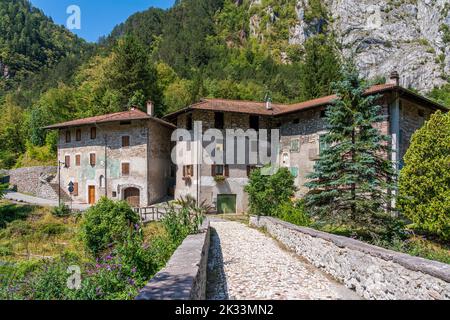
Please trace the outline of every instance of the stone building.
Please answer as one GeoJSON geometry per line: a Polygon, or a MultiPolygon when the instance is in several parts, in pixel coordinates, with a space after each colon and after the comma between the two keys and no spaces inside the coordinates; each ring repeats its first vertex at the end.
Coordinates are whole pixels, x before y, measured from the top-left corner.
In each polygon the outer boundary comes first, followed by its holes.
{"type": "MultiPolygon", "coordinates": [[[[307,175],[311,172],[322,148],[321,137],[327,133],[324,119],[326,107],[337,97],[333,95],[295,104],[274,104],[270,103],[216,99],[205,99],[184,109],[166,116],[165,119],[173,123],[178,127],[192,131],[196,122],[201,121],[203,132],[211,128],[216,128],[222,131],[229,129],[270,129],[279,129],[279,148],[276,161],[280,166],[289,168],[295,179],[299,197],[305,194],[307,190],[304,185],[307,175]]],[[[218,212],[246,212],[248,205],[248,199],[243,187],[248,183],[248,176],[254,165],[245,164],[229,164],[223,163],[207,164],[203,163],[195,164],[184,163],[177,168],[175,197],[190,195],[213,206],[218,212]]],[[[370,87],[366,94],[380,96],[378,104],[382,106],[383,122],[376,124],[384,134],[391,136],[393,151],[390,156],[398,171],[402,166],[402,159],[408,147],[411,136],[435,110],[447,110],[446,108],[426,98],[400,86],[398,73],[393,72],[389,83],[370,87]]],[[[226,145],[222,140],[214,147],[226,152],[226,145]]],[[[246,152],[252,147],[246,144],[246,152]]],[[[183,143],[177,139],[177,145],[183,143]]]]}
{"type": "Polygon", "coordinates": [[[149,101],[146,113],[134,108],[128,111],[81,119],[53,125],[45,129],[59,130],[58,157],[62,189],[67,192],[69,183],[73,183],[73,189],[72,197],[75,202],[94,204],[103,196],[113,199],[128,201],[132,206],[139,207],[147,206],[157,202],[166,197],[174,184],[174,180],[170,157],[171,149],[171,135],[175,127],[171,124],[153,116],[154,105],[149,101]]]}

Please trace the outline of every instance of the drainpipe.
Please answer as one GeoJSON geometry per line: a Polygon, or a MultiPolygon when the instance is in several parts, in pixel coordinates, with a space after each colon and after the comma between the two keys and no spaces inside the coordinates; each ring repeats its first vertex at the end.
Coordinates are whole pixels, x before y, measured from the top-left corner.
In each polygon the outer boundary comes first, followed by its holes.
{"type": "Polygon", "coordinates": [[[105,193],[106,199],[108,196],[108,185],[107,168],[108,164],[107,155],[107,134],[104,135],[105,147],[104,151],[105,161],[105,173],[104,177],[105,187],[105,193]]]}

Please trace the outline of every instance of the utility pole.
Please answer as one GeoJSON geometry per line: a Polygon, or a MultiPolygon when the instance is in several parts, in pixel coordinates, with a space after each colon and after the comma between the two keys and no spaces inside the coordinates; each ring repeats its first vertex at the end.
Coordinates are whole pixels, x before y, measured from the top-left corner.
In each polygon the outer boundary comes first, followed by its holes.
{"type": "Polygon", "coordinates": [[[63,162],[58,159],[58,205],[61,206],[61,176],[60,178],[61,170],[61,165],[66,165],[65,162],[63,162]]]}

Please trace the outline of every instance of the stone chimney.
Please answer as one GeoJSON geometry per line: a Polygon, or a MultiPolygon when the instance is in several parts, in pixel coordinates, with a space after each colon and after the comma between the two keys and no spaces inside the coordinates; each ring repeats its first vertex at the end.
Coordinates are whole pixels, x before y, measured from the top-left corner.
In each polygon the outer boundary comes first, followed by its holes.
{"type": "Polygon", "coordinates": [[[153,117],[155,114],[154,104],[153,101],[149,100],[148,102],[147,100],[147,113],[148,115],[153,117]]]}
{"type": "Polygon", "coordinates": [[[266,108],[267,110],[271,110],[273,109],[272,106],[272,102],[271,98],[267,98],[266,103],[266,108]]]}
{"type": "Polygon", "coordinates": [[[388,83],[391,84],[398,86],[399,86],[400,82],[400,78],[399,73],[395,70],[393,70],[390,75],[390,77],[388,83]]]}

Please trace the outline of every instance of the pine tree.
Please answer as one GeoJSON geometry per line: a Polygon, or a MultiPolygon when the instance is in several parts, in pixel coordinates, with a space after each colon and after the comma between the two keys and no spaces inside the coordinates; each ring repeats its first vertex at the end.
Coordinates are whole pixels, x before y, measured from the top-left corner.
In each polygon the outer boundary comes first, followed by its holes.
{"type": "Polygon", "coordinates": [[[343,69],[343,80],[334,84],[337,99],[327,110],[327,125],[329,133],[323,136],[324,150],[321,151],[319,160],[315,163],[314,172],[308,177],[312,180],[305,185],[311,189],[305,198],[306,205],[310,213],[326,221],[377,232],[382,231],[392,216],[390,212],[391,196],[390,190],[393,190],[394,167],[389,160],[389,139],[373,125],[382,121],[381,107],[375,103],[379,97],[372,95],[367,97],[364,93],[366,88],[354,67],[347,64],[343,69]]]}
{"type": "Polygon", "coordinates": [[[304,59],[300,66],[300,71],[301,75],[300,80],[300,90],[302,100],[308,100],[328,95],[332,92],[332,88],[331,84],[341,79],[340,70],[340,62],[331,36],[320,34],[306,40],[305,46],[305,54],[304,59]]]}

